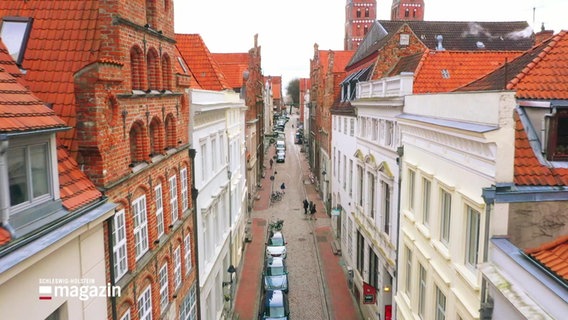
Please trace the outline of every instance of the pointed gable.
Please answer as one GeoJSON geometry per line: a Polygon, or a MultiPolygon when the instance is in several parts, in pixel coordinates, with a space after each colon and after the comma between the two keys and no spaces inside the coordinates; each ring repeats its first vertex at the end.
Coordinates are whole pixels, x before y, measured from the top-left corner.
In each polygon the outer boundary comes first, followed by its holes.
{"type": "Polygon", "coordinates": [[[188,66],[198,82],[203,89],[220,91],[221,90],[231,89],[231,85],[228,82],[219,65],[215,60],[199,34],[176,34],[175,37],[177,42],[177,46],[188,66]]]}

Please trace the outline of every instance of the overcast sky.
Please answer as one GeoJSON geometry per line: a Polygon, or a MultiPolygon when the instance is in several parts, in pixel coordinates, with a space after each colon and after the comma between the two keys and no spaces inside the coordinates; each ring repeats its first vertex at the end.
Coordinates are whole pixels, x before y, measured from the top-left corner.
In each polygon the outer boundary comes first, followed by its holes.
{"type": "MultiPolygon", "coordinates": [[[[175,20],[175,33],[200,34],[210,51],[216,53],[247,52],[254,44],[254,35],[258,33],[258,43],[261,48],[262,71],[265,76],[282,76],[284,94],[289,81],[295,78],[309,78],[309,62],[313,55],[313,47],[316,42],[321,50],[343,50],[344,29],[346,0],[288,0],[284,1],[266,0],[216,0],[212,1],[174,0],[175,20]]],[[[556,33],[562,30],[568,30],[568,19],[563,19],[568,11],[568,0],[425,0],[425,21],[526,21],[538,31],[544,21],[546,29],[552,29],[556,33]]],[[[391,0],[377,0],[377,19],[390,19],[391,0]]]]}

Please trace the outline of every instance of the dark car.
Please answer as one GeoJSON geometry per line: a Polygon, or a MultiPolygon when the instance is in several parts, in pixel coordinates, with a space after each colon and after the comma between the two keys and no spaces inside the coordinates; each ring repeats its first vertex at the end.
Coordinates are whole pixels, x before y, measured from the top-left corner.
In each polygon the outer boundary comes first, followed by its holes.
{"type": "Polygon", "coordinates": [[[276,155],[276,162],[279,163],[283,163],[285,162],[286,154],[285,156],[285,151],[281,150],[283,151],[278,151],[276,155]]]}
{"type": "Polygon", "coordinates": [[[270,290],[266,291],[263,297],[261,307],[261,311],[259,315],[259,319],[268,320],[268,319],[289,320],[289,306],[287,294],[281,290],[270,290]]]}
{"type": "Polygon", "coordinates": [[[270,257],[265,260],[265,267],[263,273],[263,281],[265,290],[281,290],[287,293],[289,288],[288,283],[288,271],[286,263],[286,260],[280,257],[270,257]]]}

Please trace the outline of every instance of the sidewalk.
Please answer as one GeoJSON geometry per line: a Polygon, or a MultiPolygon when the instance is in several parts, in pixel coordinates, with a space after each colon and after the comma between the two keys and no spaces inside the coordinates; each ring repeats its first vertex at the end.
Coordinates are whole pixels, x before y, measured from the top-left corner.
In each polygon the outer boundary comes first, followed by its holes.
{"type": "MultiPolygon", "coordinates": [[[[316,204],[317,212],[312,225],[314,235],[317,239],[317,251],[324,278],[324,295],[323,299],[327,304],[329,319],[348,319],[353,320],[362,319],[357,305],[349,290],[346,273],[341,264],[341,256],[333,255],[331,243],[335,240],[331,225],[331,220],[325,211],[325,207],[313,184],[304,184],[307,198],[316,204]]],[[[247,270],[240,275],[234,307],[234,314],[238,316],[239,320],[249,320],[257,319],[258,313],[261,288],[261,278],[265,246],[266,227],[268,223],[265,218],[253,218],[251,229],[253,240],[246,245],[241,270],[247,270]]],[[[270,176],[274,174],[268,162],[274,154],[274,150],[271,146],[265,157],[265,174],[261,182],[261,187],[258,191],[259,199],[255,201],[253,209],[256,212],[270,209],[270,197],[272,186],[270,176]]],[[[303,181],[309,181],[309,169],[304,154],[300,153],[303,181]]]]}

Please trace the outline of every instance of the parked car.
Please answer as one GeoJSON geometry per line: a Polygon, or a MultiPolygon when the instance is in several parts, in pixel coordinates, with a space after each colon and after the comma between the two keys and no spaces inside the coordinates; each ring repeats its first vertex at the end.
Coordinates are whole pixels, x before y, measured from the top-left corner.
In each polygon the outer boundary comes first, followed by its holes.
{"type": "Polygon", "coordinates": [[[265,260],[265,267],[263,271],[263,281],[265,290],[281,290],[288,294],[288,271],[286,263],[286,260],[281,257],[270,257],[265,260]]]}
{"type": "Polygon", "coordinates": [[[266,291],[263,297],[259,317],[259,319],[268,319],[289,320],[289,306],[288,297],[286,293],[281,290],[270,290],[266,291]]]}
{"type": "Polygon", "coordinates": [[[276,156],[276,162],[279,163],[284,163],[286,158],[285,151],[283,150],[278,150],[276,156]]]}
{"type": "Polygon", "coordinates": [[[276,149],[279,150],[285,150],[286,148],[286,142],[283,140],[277,140],[276,143],[276,149]]]}
{"type": "Polygon", "coordinates": [[[266,257],[279,257],[286,258],[287,255],[286,242],[283,234],[280,230],[275,232],[271,232],[271,236],[270,236],[266,245],[266,257]]]}

